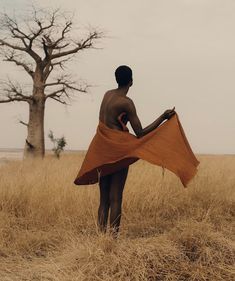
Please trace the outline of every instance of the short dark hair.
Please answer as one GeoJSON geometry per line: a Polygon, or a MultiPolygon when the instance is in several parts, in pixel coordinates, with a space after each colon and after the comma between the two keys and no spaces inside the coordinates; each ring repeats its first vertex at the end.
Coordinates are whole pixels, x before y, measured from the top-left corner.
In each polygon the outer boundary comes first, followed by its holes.
{"type": "Polygon", "coordinates": [[[132,80],[132,72],[131,68],[125,65],[122,65],[118,67],[115,72],[115,77],[117,82],[120,87],[127,86],[132,80]]]}

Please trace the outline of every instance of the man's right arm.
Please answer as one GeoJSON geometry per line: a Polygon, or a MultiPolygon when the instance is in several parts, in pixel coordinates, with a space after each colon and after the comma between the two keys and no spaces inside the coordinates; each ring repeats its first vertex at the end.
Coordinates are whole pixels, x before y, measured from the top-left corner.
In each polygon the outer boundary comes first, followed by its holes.
{"type": "Polygon", "coordinates": [[[128,120],[129,120],[132,127],[137,137],[139,138],[147,134],[159,126],[164,120],[168,119],[175,114],[174,109],[165,111],[164,113],[153,122],[149,125],[143,129],[141,123],[137,115],[136,109],[134,104],[132,100],[130,98],[129,100],[125,107],[126,107],[126,111],[128,116],[128,120]]]}

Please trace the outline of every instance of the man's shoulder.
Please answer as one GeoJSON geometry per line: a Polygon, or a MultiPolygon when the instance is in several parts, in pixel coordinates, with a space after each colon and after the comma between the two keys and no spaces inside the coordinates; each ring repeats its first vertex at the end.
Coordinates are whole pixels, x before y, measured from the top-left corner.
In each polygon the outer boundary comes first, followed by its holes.
{"type": "Polygon", "coordinates": [[[132,103],[133,103],[133,100],[129,97],[126,96],[126,98],[127,102],[132,103]]]}
{"type": "Polygon", "coordinates": [[[123,98],[123,103],[127,104],[125,105],[133,106],[134,104],[131,98],[130,98],[126,96],[126,97],[123,98]]]}
{"type": "MultiPolygon", "coordinates": [[[[130,108],[134,106],[134,103],[131,98],[127,96],[123,96],[117,95],[117,98],[115,99],[115,103],[117,106],[126,107],[130,108]]],[[[107,91],[106,91],[104,95],[104,98],[108,98],[110,96],[115,96],[117,93],[116,89],[112,89],[107,91]]],[[[114,100],[113,101],[114,103],[114,100]]]]}
{"type": "Polygon", "coordinates": [[[104,94],[104,96],[107,96],[112,94],[116,91],[113,89],[109,89],[111,90],[107,90],[104,94]]]}
{"type": "Polygon", "coordinates": [[[124,110],[128,111],[132,111],[134,108],[134,104],[131,98],[127,97],[122,97],[119,102],[119,106],[124,110]]]}
{"type": "Polygon", "coordinates": [[[104,93],[104,97],[105,96],[111,93],[112,91],[113,90],[108,90],[104,93]]]}

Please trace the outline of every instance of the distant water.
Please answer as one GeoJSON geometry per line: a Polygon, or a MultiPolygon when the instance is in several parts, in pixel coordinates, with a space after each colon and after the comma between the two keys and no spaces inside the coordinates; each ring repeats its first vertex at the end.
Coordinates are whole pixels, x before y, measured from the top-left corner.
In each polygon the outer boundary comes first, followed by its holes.
{"type": "Polygon", "coordinates": [[[7,162],[11,160],[19,160],[23,159],[23,149],[14,149],[0,148],[0,165],[7,162]]]}
{"type": "MultiPolygon", "coordinates": [[[[1,148],[0,149],[0,165],[9,161],[14,160],[22,160],[23,158],[23,149],[1,148]]],[[[66,150],[65,153],[85,153],[85,151],[83,150],[66,150]]],[[[52,153],[52,151],[50,150],[46,150],[47,153],[52,153]]]]}

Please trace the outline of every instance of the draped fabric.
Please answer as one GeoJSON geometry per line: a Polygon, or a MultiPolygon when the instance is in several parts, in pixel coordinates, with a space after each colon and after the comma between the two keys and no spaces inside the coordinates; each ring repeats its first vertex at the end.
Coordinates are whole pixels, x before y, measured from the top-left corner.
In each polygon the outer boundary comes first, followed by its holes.
{"type": "Polygon", "coordinates": [[[100,177],[110,174],[130,165],[140,159],[145,160],[153,164],[160,166],[169,170],[179,177],[184,187],[186,186],[196,173],[199,162],[196,158],[189,144],[182,127],[177,114],[175,115],[155,129],[141,138],[138,138],[126,130],[120,131],[116,129],[112,129],[108,127],[100,121],[99,122],[96,133],[89,147],[84,160],[77,176],[74,182],[77,185],[83,185],[94,184],[98,182],[100,177]]]}

